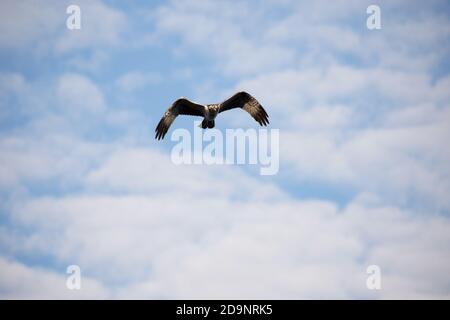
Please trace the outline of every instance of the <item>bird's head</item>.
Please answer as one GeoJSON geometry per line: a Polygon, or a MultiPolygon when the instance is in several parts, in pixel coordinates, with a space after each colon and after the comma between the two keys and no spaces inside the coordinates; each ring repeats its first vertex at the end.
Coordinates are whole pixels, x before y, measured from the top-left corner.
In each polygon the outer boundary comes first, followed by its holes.
{"type": "Polygon", "coordinates": [[[220,105],[214,104],[209,104],[211,105],[207,105],[208,114],[216,116],[219,110],[218,106],[220,105]]]}

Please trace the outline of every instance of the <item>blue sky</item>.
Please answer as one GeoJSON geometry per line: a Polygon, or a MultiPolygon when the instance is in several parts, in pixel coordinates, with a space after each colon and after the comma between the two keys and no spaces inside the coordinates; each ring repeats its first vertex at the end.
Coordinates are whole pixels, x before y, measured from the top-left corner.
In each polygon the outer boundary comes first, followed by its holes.
{"type": "MultiPolygon", "coordinates": [[[[0,8],[0,294],[2,298],[406,298],[449,298],[450,289],[450,218],[450,153],[446,147],[450,131],[450,9],[447,1],[332,1],[283,1],[53,1],[2,1],[0,8]],[[270,128],[280,129],[280,172],[274,176],[260,176],[254,166],[174,166],[169,154],[175,143],[167,139],[157,142],[153,130],[169,104],[181,95],[203,103],[220,102],[238,90],[247,90],[259,99],[270,115],[270,128]],[[82,271],[82,289],[73,291],[65,287],[67,265],[78,264],[82,271]],[[366,289],[366,267],[375,264],[382,270],[382,290],[366,289]],[[372,3],[381,6],[381,30],[366,29],[366,8],[372,3]],[[81,9],[81,30],[66,29],[67,5],[76,3],[81,9]]],[[[217,128],[257,128],[257,122],[238,110],[222,114],[216,122],[217,128]]],[[[171,129],[192,127],[192,118],[178,118],[171,129]]]]}

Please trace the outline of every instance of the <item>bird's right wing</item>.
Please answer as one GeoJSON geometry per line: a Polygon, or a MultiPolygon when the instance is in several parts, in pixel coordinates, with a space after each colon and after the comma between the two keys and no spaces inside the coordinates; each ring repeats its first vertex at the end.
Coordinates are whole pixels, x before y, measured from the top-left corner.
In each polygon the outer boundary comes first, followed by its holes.
{"type": "Polygon", "coordinates": [[[154,139],[163,139],[172,123],[179,114],[183,115],[200,116],[204,116],[205,109],[204,106],[193,102],[185,98],[180,98],[173,103],[168,109],[158,124],[155,130],[156,134],[154,139]]]}

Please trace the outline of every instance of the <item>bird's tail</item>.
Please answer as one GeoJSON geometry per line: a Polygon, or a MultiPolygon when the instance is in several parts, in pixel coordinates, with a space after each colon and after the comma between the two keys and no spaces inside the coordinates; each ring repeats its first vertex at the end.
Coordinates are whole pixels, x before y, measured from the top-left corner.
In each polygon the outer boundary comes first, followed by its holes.
{"type": "Polygon", "coordinates": [[[203,119],[202,123],[198,126],[204,129],[209,128],[214,128],[215,124],[215,121],[213,120],[209,120],[209,121],[205,119],[203,119]]]}

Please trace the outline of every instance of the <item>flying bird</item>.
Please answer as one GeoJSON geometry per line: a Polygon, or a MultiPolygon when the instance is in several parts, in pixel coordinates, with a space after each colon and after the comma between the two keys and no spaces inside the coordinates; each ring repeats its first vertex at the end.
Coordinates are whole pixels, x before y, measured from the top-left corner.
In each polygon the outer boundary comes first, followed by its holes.
{"type": "Polygon", "coordinates": [[[262,126],[269,124],[268,115],[266,111],[256,99],[247,92],[242,91],[235,94],[221,103],[203,105],[195,103],[185,98],[179,98],[169,107],[155,129],[156,134],[155,139],[163,139],[174,120],[179,115],[200,116],[204,118],[200,126],[202,129],[210,128],[214,128],[215,124],[215,119],[219,113],[236,108],[240,108],[246,111],[262,126]]]}

